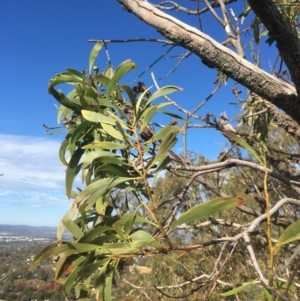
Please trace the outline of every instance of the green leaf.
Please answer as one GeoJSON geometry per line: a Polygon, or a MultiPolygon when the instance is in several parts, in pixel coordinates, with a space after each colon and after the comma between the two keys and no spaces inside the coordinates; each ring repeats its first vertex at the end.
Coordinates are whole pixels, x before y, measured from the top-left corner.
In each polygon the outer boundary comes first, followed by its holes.
{"type": "Polygon", "coordinates": [[[152,164],[149,167],[158,161],[164,156],[165,156],[167,152],[171,150],[174,145],[176,144],[177,140],[176,135],[177,137],[177,133],[175,132],[170,131],[167,135],[163,140],[155,157],[152,164]]]}
{"type": "MultiPolygon", "coordinates": [[[[83,156],[82,162],[85,163],[89,163],[98,158],[104,156],[108,157],[109,156],[114,157],[118,157],[120,156],[112,152],[100,150],[96,150],[94,151],[88,152],[84,158],[83,156]]],[[[91,148],[88,146],[93,146],[93,144],[90,144],[83,147],[81,148],[91,148]]]]}
{"type": "Polygon", "coordinates": [[[106,276],[105,282],[104,293],[104,297],[103,301],[111,301],[111,296],[112,288],[113,278],[114,274],[113,271],[110,271],[106,276]]]}
{"type": "Polygon", "coordinates": [[[104,254],[111,253],[109,254],[119,255],[123,255],[132,253],[134,249],[126,243],[105,243],[101,249],[101,250],[104,254]]]}
{"type": "Polygon", "coordinates": [[[47,259],[52,256],[53,251],[57,248],[58,245],[57,242],[56,242],[49,245],[44,248],[39,252],[36,254],[30,266],[30,270],[34,270],[41,262],[47,259]]]}
{"type": "MultiPolygon", "coordinates": [[[[134,220],[134,224],[142,224],[147,223],[145,224],[150,224],[155,227],[158,228],[158,225],[157,225],[151,221],[148,220],[144,218],[139,216],[135,216],[134,220]]],[[[126,214],[123,214],[119,221],[121,225],[125,225],[129,219],[130,219],[132,215],[128,213],[124,213],[126,214]]]]}
{"type": "Polygon", "coordinates": [[[153,182],[155,182],[158,175],[159,175],[160,171],[162,171],[168,164],[172,162],[172,160],[169,156],[165,156],[161,158],[160,159],[157,165],[156,169],[154,173],[154,177],[153,182]]]}
{"type": "Polygon", "coordinates": [[[121,90],[122,89],[126,92],[129,97],[131,104],[132,107],[134,111],[134,115],[136,116],[136,100],[133,90],[127,85],[120,85],[121,90]]]}
{"type": "MultiPolygon", "coordinates": [[[[136,104],[136,110],[134,111],[138,112],[140,111],[140,107],[145,95],[146,95],[151,88],[150,86],[149,88],[148,88],[140,95],[136,104]]],[[[136,124],[139,120],[136,116],[135,114],[134,119],[134,124],[136,124]]],[[[137,116],[139,116],[138,114],[137,116]]]]}
{"type": "Polygon", "coordinates": [[[192,208],[184,213],[175,221],[171,225],[169,231],[171,231],[181,224],[194,222],[194,221],[209,217],[210,216],[215,214],[220,211],[223,211],[237,207],[243,204],[244,200],[239,197],[226,197],[222,198],[218,198],[207,201],[196,206],[192,208]]]}
{"type": "Polygon", "coordinates": [[[182,91],[183,89],[179,87],[175,86],[166,86],[164,87],[163,87],[153,93],[147,102],[145,106],[147,106],[154,100],[160,97],[165,95],[170,94],[177,91],[182,91]]]}
{"type": "Polygon", "coordinates": [[[225,297],[237,294],[237,293],[241,292],[247,288],[250,287],[256,283],[258,283],[260,282],[256,279],[253,280],[249,282],[245,283],[238,287],[224,293],[219,294],[223,297],[225,297]]]}
{"type": "Polygon", "coordinates": [[[107,271],[109,267],[109,264],[110,260],[104,264],[103,265],[100,269],[97,276],[95,280],[96,295],[96,299],[100,301],[111,301],[109,300],[105,300],[105,296],[104,294],[106,285],[106,281],[107,271]]]}
{"type": "Polygon", "coordinates": [[[149,124],[153,117],[157,111],[158,110],[158,106],[156,105],[152,106],[151,106],[142,111],[142,113],[139,119],[139,120],[143,118],[144,118],[143,122],[140,128],[140,132],[142,132],[149,124]]]}
{"type": "Polygon", "coordinates": [[[66,166],[68,166],[69,163],[68,162],[65,158],[65,154],[69,145],[69,141],[65,140],[66,141],[63,141],[59,150],[59,156],[61,163],[65,165],[66,166]]]}
{"type": "Polygon", "coordinates": [[[101,42],[97,42],[94,46],[90,54],[89,63],[89,73],[91,76],[91,71],[95,61],[99,53],[99,52],[103,46],[103,43],[101,42]]]}
{"type": "Polygon", "coordinates": [[[73,268],[72,272],[70,273],[66,280],[63,288],[65,293],[68,295],[69,294],[71,289],[74,285],[76,280],[78,271],[80,271],[82,268],[82,264],[87,261],[86,257],[84,257],[82,256],[73,262],[72,268],[73,268]]]}
{"type": "Polygon", "coordinates": [[[81,124],[77,126],[77,127],[73,133],[71,137],[71,139],[70,143],[74,145],[78,141],[85,135],[85,132],[87,128],[90,124],[90,122],[85,120],[81,123],[81,124]]]}
{"type": "MultiPolygon", "coordinates": [[[[98,149],[96,148],[105,149],[123,149],[127,148],[127,146],[123,144],[113,142],[103,141],[96,141],[92,143],[84,146],[83,149],[98,149]]],[[[103,151],[103,153],[108,153],[104,151],[103,151]]],[[[115,155],[116,154],[110,153],[113,155],[115,155]]]]}
{"type": "Polygon", "coordinates": [[[111,95],[112,90],[114,89],[116,85],[123,76],[129,72],[136,69],[137,67],[135,63],[134,64],[131,60],[127,60],[123,62],[116,68],[115,73],[111,79],[108,86],[107,85],[106,96],[108,99],[111,95]]]}
{"type": "MultiPolygon", "coordinates": [[[[103,172],[107,172],[105,173],[110,174],[114,176],[123,177],[129,177],[130,175],[127,171],[127,169],[126,169],[121,166],[113,164],[103,164],[99,169],[103,172]]],[[[97,168],[96,173],[98,170],[97,168]]]]}
{"type": "Polygon", "coordinates": [[[112,226],[116,232],[117,233],[117,237],[118,241],[119,239],[123,241],[123,242],[127,242],[127,239],[125,231],[123,230],[119,222],[119,220],[115,222],[112,226]]]}
{"type": "Polygon", "coordinates": [[[100,246],[92,244],[74,243],[68,243],[57,246],[57,243],[53,243],[42,250],[36,255],[31,265],[31,269],[33,269],[43,261],[48,259],[56,255],[65,256],[69,256],[75,254],[79,254],[92,251],[99,250],[100,246]]]}
{"type": "Polygon", "coordinates": [[[83,73],[71,68],[67,68],[66,70],[71,74],[75,76],[76,77],[81,78],[83,81],[86,80],[86,77],[83,73]]]}
{"type": "Polygon", "coordinates": [[[110,78],[109,78],[102,74],[98,74],[98,75],[92,77],[94,81],[94,82],[98,82],[107,87],[108,86],[110,82],[110,78]]]}
{"type": "Polygon", "coordinates": [[[124,225],[124,230],[126,234],[129,234],[130,233],[135,220],[137,215],[136,214],[137,209],[136,211],[135,209],[135,212],[131,214],[129,214],[129,216],[127,220],[124,225]]]}
{"type": "Polygon", "coordinates": [[[100,260],[96,262],[88,264],[84,266],[78,271],[77,276],[79,281],[81,281],[84,279],[85,279],[94,273],[100,268],[104,265],[109,264],[107,263],[111,260],[109,258],[105,258],[105,259],[100,260]]]}
{"type": "Polygon", "coordinates": [[[106,234],[104,234],[105,232],[110,231],[116,232],[115,231],[111,226],[95,226],[97,227],[93,228],[83,235],[78,241],[78,242],[83,243],[89,243],[97,237],[103,234],[105,235],[103,236],[109,236],[106,234]]]}
{"type": "Polygon", "coordinates": [[[122,133],[119,132],[121,131],[116,130],[114,127],[108,124],[103,123],[102,126],[106,133],[113,138],[123,141],[124,141],[124,139],[122,133]]]}
{"type": "Polygon", "coordinates": [[[63,72],[56,75],[51,78],[48,87],[48,92],[53,95],[52,91],[56,85],[63,84],[69,84],[82,83],[82,81],[83,81],[81,77],[76,76],[73,74],[69,72],[63,72]]]}
{"type": "Polygon", "coordinates": [[[90,111],[84,110],[81,111],[83,117],[87,120],[92,121],[90,122],[100,123],[104,123],[112,125],[115,125],[115,122],[113,118],[106,116],[102,114],[90,111]]]}
{"type": "Polygon", "coordinates": [[[61,91],[56,91],[52,86],[50,89],[50,92],[54,97],[57,101],[66,107],[77,112],[81,112],[79,111],[83,108],[81,106],[69,100],[61,91]]]}
{"type": "Polygon", "coordinates": [[[76,239],[80,239],[83,235],[83,233],[76,223],[73,221],[69,219],[70,220],[62,220],[62,222],[64,226],[76,239]]]}
{"type": "Polygon", "coordinates": [[[257,154],[254,150],[244,139],[240,137],[236,134],[232,132],[226,131],[222,131],[222,133],[230,139],[238,143],[239,144],[255,157],[261,164],[264,164],[263,161],[257,154]]]}
{"type": "Polygon", "coordinates": [[[280,249],[281,246],[292,242],[300,239],[300,220],[292,224],[287,228],[285,230],[281,235],[278,240],[275,246],[274,247],[274,255],[276,255],[280,249]]]}
{"type": "Polygon", "coordinates": [[[180,116],[169,111],[164,110],[160,110],[159,108],[159,112],[160,112],[167,115],[172,117],[173,118],[181,120],[182,120],[185,119],[180,116]]]}
{"type": "Polygon", "coordinates": [[[112,188],[122,183],[139,179],[139,177],[122,177],[118,178],[107,178],[95,180],[94,182],[89,185],[79,194],[77,198],[77,202],[81,204],[81,205],[87,202],[89,202],[87,206],[92,206],[97,199],[109,193],[112,188]]]}
{"type": "Polygon", "coordinates": [[[81,157],[85,151],[85,150],[78,147],[72,156],[66,171],[66,193],[69,199],[70,197],[71,199],[71,195],[72,187],[73,183],[76,176],[80,170],[82,164],[79,164],[81,157]]]}
{"type": "Polygon", "coordinates": [[[181,131],[181,128],[177,126],[168,126],[161,129],[156,133],[154,134],[152,138],[147,141],[147,143],[151,144],[156,141],[164,139],[169,132],[178,133],[181,131]]]}
{"type": "Polygon", "coordinates": [[[135,249],[139,249],[149,247],[161,248],[161,245],[148,233],[144,231],[140,230],[139,230],[130,235],[130,237],[135,241],[131,242],[130,243],[131,247],[135,249]]]}
{"type": "Polygon", "coordinates": [[[62,117],[63,113],[65,112],[66,108],[65,106],[61,105],[58,107],[56,104],[55,106],[58,110],[57,119],[57,123],[60,124],[62,117]]]}
{"type": "Polygon", "coordinates": [[[78,211],[78,210],[77,206],[72,206],[65,214],[61,220],[58,226],[57,231],[57,238],[59,242],[62,240],[62,235],[63,233],[66,228],[64,224],[65,221],[71,220],[77,215],[78,211]]]}

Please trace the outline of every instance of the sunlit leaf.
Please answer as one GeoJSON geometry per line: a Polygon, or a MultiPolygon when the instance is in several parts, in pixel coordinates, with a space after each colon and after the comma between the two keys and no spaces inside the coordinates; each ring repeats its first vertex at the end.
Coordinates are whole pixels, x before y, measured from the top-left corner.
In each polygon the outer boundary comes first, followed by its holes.
{"type": "MultiPolygon", "coordinates": [[[[83,149],[96,149],[98,148],[103,149],[123,149],[127,148],[127,146],[123,144],[113,142],[105,141],[96,141],[92,143],[84,146],[83,149]]],[[[103,150],[103,153],[107,153],[109,152],[104,152],[103,150]]],[[[113,155],[116,155],[112,153],[110,153],[113,155]]]]}
{"type": "Polygon", "coordinates": [[[146,104],[147,107],[153,100],[154,100],[165,95],[170,94],[177,91],[182,91],[183,89],[179,87],[175,86],[165,86],[154,92],[148,100],[146,104]]]}
{"type": "Polygon", "coordinates": [[[113,118],[106,116],[102,114],[90,111],[84,110],[81,111],[81,112],[83,116],[86,120],[88,120],[92,122],[101,123],[101,124],[104,123],[112,125],[115,125],[115,122],[113,118]]]}
{"type": "Polygon", "coordinates": [[[52,91],[56,85],[63,84],[69,84],[82,83],[82,81],[83,81],[81,77],[76,76],[73,74],[69,72],[62,72],[52,77],[50,80],[48,88],[48,92],[53,95],[52,91]]]}
{"type": "Polygon", "coordinates": [[[136,69],[137,67],[135,63],[134,63],[130,60],[126,60],[117,67],[113,76],[110,81],[106,91],[106,97],[110,97],[112,91],[121,78],[126,74],[131,71],[136,69]]]}
{"type": "Polygon", "coordinates": [[[258,283],[260,282],[256,279],[253,280],[249,282],[245,283],[238,287],[224,293],[219,294],[223,297],[225,297],[229,296],[234,295],[245,290],[245,289],[250,287],[256,283],[258,283]]]}
{"type": "Polygon", "coordinates": [[[300,220],[298,220],[298,221],[292,224],[287,228],[284,231],[279,238],[275,246],[274,247],[274,254],[277,254],[281,247],[281,246],[292,242],[300,239],[300,220]]]}
{"type": "Polygon", "coordinates": [[[69,141],[63,141],[59,150],[59,156],[61,163],[65,165],[66,166],[68,166],[68,162],[65,157],[66,152],[69,145],[69,141]]]}
{"type": "Polygon", "coordinates": [[[103,45],[103,43],[101,42],[97,42],[94,46],[91,52],[89,60],[89,74],[91,74],[91,71],[93,67],[95,61],[98,55],[100,50],[102,49],[103,45]]]}
{"type": "Polygon", "coordinates": [[[143,120],[142,124],[140,128],[140,132],[141,132],[146,128],[144,127],[148,126],[153,117],[157,111],[159,106],[155,105],[147,108],[143,111],[140,118],[139,119],[143,118],[143,120]]]}
{"type": "Polygon", "coordinates": [[[64,224],[65,221],[71,220],[76,216],[78,212],[78,208],[76,206],[72,206],[65,214],[61,220],[58,226],[57,231],[57,238],[59,242],[60,240],[61,242],[63,233],[66,228],[64,224]]]}
{"type": "Polygon", "coordinates": [[[65,227],[76,239],[80,239],[83,235],[83,233],[76,223],[73,221],[69,219],[70,220],[62,220],[62,222],[65,227]]]}
{"type": "Polygon", "coordinates": [[[114,138],[119,140],[124,141],[123,135],[120,133],[121,132],[117,130],[112,126],[108,124],[104,123],[103,122],[102,126],[104,130],[105,130],[107,134],[114,138]]]}
{"type": "Polygon", "coordinates": [[[156,155],[154,159],[155,162],[160,160],[167,152],[171,150],[174,145],[176,144],[177,140],[176,135],[177,137],[177,133],[175,132],[170,131],[163,140],[156,155]]]}
{"type": "MultiPolygon", "coordinates": [[[[85,163],[89,163],[98,158],[104,156],[118,157],[120,156],[112,152],[100,150],[95,150],[90,152],[89,152],[83,157],[82,162],[85,163]]],[[[82,147],[83,149],[87,148],[91,148],[93,145],[94,144],[90,144],[83,147],[82,147]]]]}
{"type": "Polygon", "coordinates": [[[144,231],[140,230],[139,230],[130,235],[130,236],[133,240],[133,242],[130,242],[130,244],[134,249],[138,249],[147,247],[151,247],[160,248],[161,246],[150,234],[144,231]]]}
{"type": "Polygon", "coordinates": [[[186,223],[190,223],[200,219],[207,218],[212,215],[216,214],[217,212],[226,210],[234,208],[239,206],[243,204],[244,200],[239,197],[224,197],[222,198],[218,198],[207,201],[196,206],[181,214],[179,218],[171,224],[169,232],[171,231],[179,225],[186,223]]]}
{"type": "Polygon", "coordinates": [[[76,70],[72,68],[67,68],[66,70],[71,74],[77,77],[82,79],[83,81],[86,80],[86,77],[83,73],[76,70]]]}
{"type": "MultiPolygon", "coordinates": [[[[151,221],[148,220],[144,218],[137,215],[136,215],[134,219],[134,224],[142,224],[146,223],[147,224],[151,224],[153,226],[158,228],[158,225],[157,225],[151,221]]],[[[126,214],[123,214],[119,221],[119,222],[121,225],[125,225],[128,220],[132,217],[132,215],[128,213],[124,213],[126,214]]]]}

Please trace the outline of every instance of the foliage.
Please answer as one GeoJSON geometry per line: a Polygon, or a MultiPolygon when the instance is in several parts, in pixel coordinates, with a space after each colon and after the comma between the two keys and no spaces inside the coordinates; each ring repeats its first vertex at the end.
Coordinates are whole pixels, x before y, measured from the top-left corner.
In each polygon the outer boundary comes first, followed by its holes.
{"type": "MultiPolygon", "coordinates": [[[[55,264],[55,280],[63,286],[65,294],[69,294],[73,286],[78,300],[86,300],[93,286],[96,300],[111,300],[112,292],[122,300],[134,300],[138,298],[158,299],[162,296],[187,300],[218,300],[222,297],[243,300],[256,299],[289,300],[299,294],[299,264],[292,265],[293,260],[299,261],[299,176],[299,125],[259,94],[249,90],[245,99],[240,98],[241,91],[234,87],[233,92],[243,113],[236,117],[240,124],[235,128],[230,125],[226,113],[222,113],[219,119],[209,112],[205,117],[195,114],[220,87],[230,72],[225,65],[217,72],[216,88],[204,102],[191,111],[187,111],[171,100],[168,95],[183,90],[176,86],[167,86],[153,90],[140,82],[132,88],[124,83],[127,74],[138,67],[129,59],[114,69],[111,65],[101,72],[95,64],[98,54],[105,45],[103,41],[96,43],[90,55],[88,72],[82,72],[69,68],[51,78],[48,90],[59,103],[58,119],[68,131],[59,151],[60,160],[66,167],[66,195],[73,200],[70,208],[59,224],[57,232],[58,241],[49,245],[37,254],[31,266],[34,270],[42,261],[52,258],[55,264]],[[186,141],[188,130],[199,125],[191,123],[192,118],[218,131],[229,141],[217,159],[209,159],[202,155],[187,152],[186,141]],[[178,155],[172,150],[183,134],[183,154],[178,155]],[[62,233],[69,230],[74,241],[63,241],[62,233]],[[56,86],[70,84],[72,89],[66,94],[56,86]],[[164,126],[155,122],[158,114],[166,121],[164,126]],[[80,176],[84,188],[76,187],[80,176]]],[[[219,6],[223,14],[222,24],[237,53],[243,57],[239,19],[231,12],[236,26],[229,20],[226,5],[233,1],[221,1],[208,8],[217,19],[214,8],[219,6]]],[[[253,47],[253,40],[258,46],[266,28],[256,15],[246,30],[253,29],[253,38],[248,44],[255,65],[259,65],[260,48],[253,47]]],[[[292,26],[298,19],[298,8],[287,1],[278,1],[280,15],[292,26]]],[[[180,34],[161,32],[178,43],[180,34]]],[[[251,5],[246,7],[240,17],[243,22],[250,12],[251,5]]],[[[179,44],[192,50],[186,37],[179,44]]],[[[131,1],[121,1],[127,8],[138,0],[131,1]]],[[[203,63],[211,67],[218,66],[217,58],[212,66],[203,58],[203,63]]],[[[270,34],[269,45],[278,37],[270,34]]],[[[285,88],[287,69],[284,74],[282,84],[285,88]]],[[[157,7],[167,10],[165,2],[157,7]]],[[[174,5],[178,10],[186,11],[182,6],[174,5]]],[[[279,73],[283,73],[281,58],[279,73]]],[[[139,8],[149,4],[143,1],[139,8]]]]}

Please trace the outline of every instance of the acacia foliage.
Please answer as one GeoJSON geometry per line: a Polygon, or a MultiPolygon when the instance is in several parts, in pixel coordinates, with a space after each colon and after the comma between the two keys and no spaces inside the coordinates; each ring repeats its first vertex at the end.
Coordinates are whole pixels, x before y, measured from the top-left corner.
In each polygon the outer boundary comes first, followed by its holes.
{"type": "MultiPolygon", "coordinates": [[[[161,102],[161,98],[182,89],[175,86],[168,86],[152,92],[141,83],[132,88],[122,83],[124,76],[136,68],[133,62],[125,61],[115,69],[110,66],[100,74],[94,62],[104,43],[98,42],[91,53],[88,73],[83,73],[69,68],[51,79],[48,90],[61,104],[58,115],[68,132],[59,152],[61,161],[66,167],[66,195],[73,199],[72,206],[63,218],[58,228],[58,242],[47,247],[36,256],[32,268],[47,258],[55,256],[56,280],[63,284],[67,294],[74,285],[79,299],[85,299],[91,286],[95,287],[97,300],[110,300],[116,275],[123,277],[132,288],[130,296],[150,296],[157,299],[159,294],[175,298],[187,298],[191,300],[217,300],[237,294],[246,300],[250,297],[280,300],[288,300],[298,295],[299,267],[293,264],[298,258],[299,225],[297,221],[299,213],[299,127],[289,116],[278,110],[258,93],[250,92],[245,100],[241,99],[238,90],[234,92],[242,107],[243,115],[237,117],[241,123],[236,129],[229,124],[226,114],[222,114],[220,120],[210,113],[203,117],[196,116],[196,111],[188,112],[175,105],[179,111],[177,115],[167,110],[167,106],[174,105],[172,101],[161,102]],[[193,126],[188,119],[195,117],[203,123],[221,132],[228,140],[228,146],[215,161],[198,155],[179,156],[172,151],[179,135],[186,135],[188,129],[193,126]],[[146,263],[152,266],[153,272],[147,277],[133,277],[141,286],[128,282],[128,277],[121,271],[137,257],[150,258],[146,263]],[[158,113],[177,120],[154,130],[149,125],[158,113]],[[62,91],[56,90],[56,86],[65,83],[73,84],[73,90],[66,95],[62,91]],[[74,191],[74,180],[79,174],[86,187],[82,190],[74,191]],[[62,241],[62,233],[66,229],[72,233],[74,241],[69,242],[62,241]]],[[[230,74],[225,67],[218,71],[217,86],[221,85],[230,74]]],[[[256,17],[251,26],[254,31],[254,41],[258,42],[263,32],[257,36],[257,30],[263,26],[256,17]]],[[[294,11],[281,9],[282,16],[288,11],[292,24],[296,19],[294,11]]],[[[285,94],[287,85],[285,81],[281,81],[285,94]]],[[[163,33],[172,40],[170,33],[163,33]]],[[[280,80],[273,79],[277,86],[280,80]]],[[[247,6],[243,15],[247,16],[247,6]]]]}

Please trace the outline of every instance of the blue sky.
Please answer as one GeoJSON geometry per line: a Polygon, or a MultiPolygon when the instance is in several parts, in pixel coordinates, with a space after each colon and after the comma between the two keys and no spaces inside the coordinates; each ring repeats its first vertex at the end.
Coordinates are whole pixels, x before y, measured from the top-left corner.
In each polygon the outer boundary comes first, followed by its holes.
{"type": "MultiPolygon", "coordinates": [[[[116,0],[104,1],[86,1],[82,0],[66,1],[30,1],[17,0],[0,2],[0,70],[1,74],[0,89],[0,138],[2,142],[0,157],[0,173],[4,174],[0,179],[0,223],[56,226],[71,202],[65,195],[64,182],[65,168],[59,163],[58,150],[64,136],[48,136],[41,124],[56,126],[56,116],[55,99],[46,92],[50,77],[70,67],[81,70],[88,66],[88,56],[94,44],[86,43],[90,39],[119,39],[143,37],[162,38],[158,33],[131,14],[124,11],[116,0]]],[[[183,87],[183,92],[171,95],[185,109],[191,110],[206,97],[214,88],[215,71],[203,67],[199,58],[191,56],[168,78],[159,82],[160,86],[171,84],[183,87]]],[[[124,81],[128,84],[167,49],[156,43],[124,43],[107,45],[114,68],[126,59],[130,59],[138,64],[138,70],[128,76],[124,81]]],[[[211,158],[215,158],[221,149],[224,139],[219,133],[210,130],[191,130],[188,149],[203,153],[211,158]]],[[[228,103],[236,100],[230,91],[233,83],[229,83],[229,89],[222,88],[218,93],[199,113],[203,115],[210,111],[218,115],[225,110],[231,119],[236,111],[228,103]]],[[[209,14],[202,16],[209,21],[209,27],[203,19],[204,31],[214,35],[222,42],[226,39],[223,28],[209,20],[209,14]]],[[[175,58],[162,61],[152,69],[157,79],[167,74],[177,62],[175,58]]],[[[96,63],[101,71],[107,66],[105,52],[102,51],[96,63]]],[[[178,14],[177,16],[197,26],[197,18],[178,14]]],[[[153,85],[149,71],[140,79],[148,86],[153,85]]],[[[169,56],[183,54],[186,50],[177,48],[169,56]]],[[[236,16],[242,10],[234,5],[236,16]]],[[[176,150],[179,153],[181,148],[179,144],[176,150]]]]}

